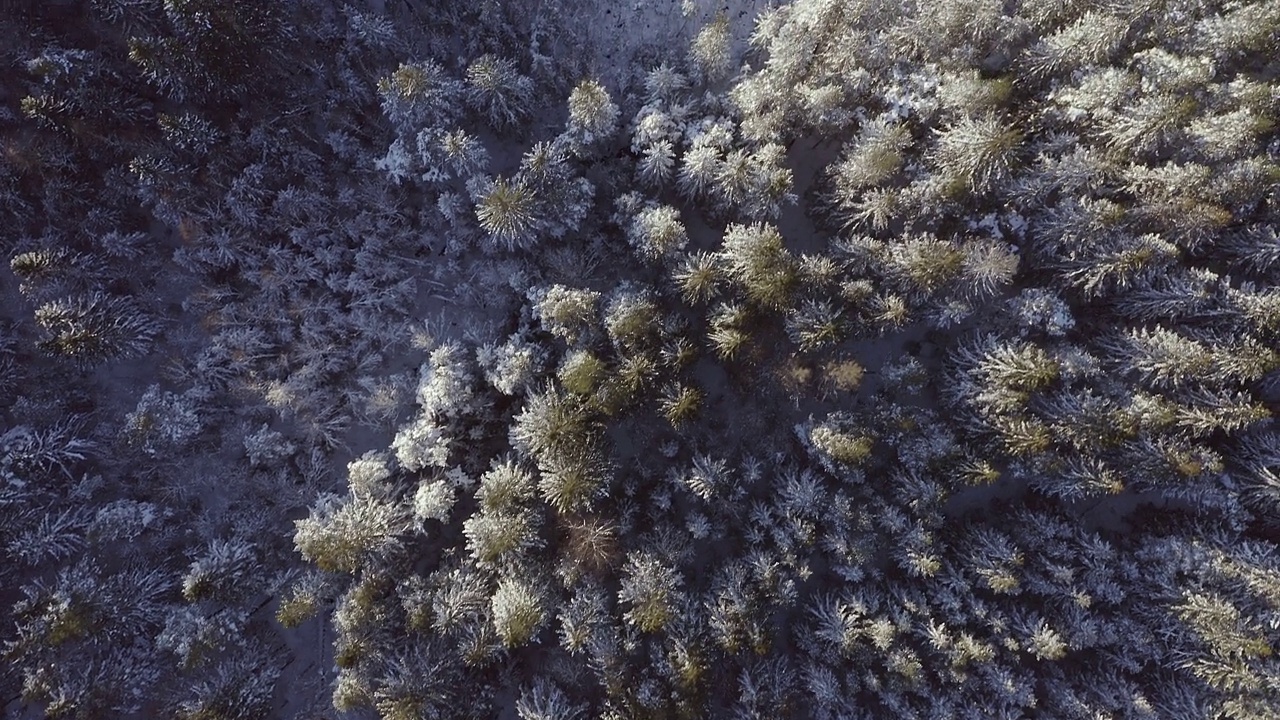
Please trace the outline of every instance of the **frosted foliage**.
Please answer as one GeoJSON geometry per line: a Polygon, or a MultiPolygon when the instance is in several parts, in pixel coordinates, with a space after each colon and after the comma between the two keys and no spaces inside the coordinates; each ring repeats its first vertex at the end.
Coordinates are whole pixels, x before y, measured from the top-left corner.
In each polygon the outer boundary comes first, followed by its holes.
{"type": "Polygon", "coordinates": [[[170,514],[152,503],[127,500],[116,500],[102,507],[97,511],[89,525],[88,532],[93,536],[105,541],[117,540],[126,541],[134,539],[146,531],[159,519],[170,514]]]}
{"type": "Polygon", "coordinates": [[[679,476],[691,492],[706,502],[712,502],[718,497],[734,497],[737,483],[736,473],[729,471],[725,460],[705,455],[695,456],[692,468],[679,476]]]}
{"type": "Polygon", "coordinates": [[[490,250],[512,250],[529,247],[535,238],[537,226],[537,199],[535,191],[523,181],[498,178],[487,184],[487,188],[479,193],[476,203],[476,214],[481,226],[490,235],[490,250]]]}
{"type": "Polygon", "coordinates": [[[632,348],[640,346],[656,332],[660,318],[660,312],[651,295],[646,291],[626,284],[616,289],[610,296],[605,308],[604,323],[610,339],[619,346],[632,348]]]}
{"type": "Polygon", "coordinates": [[[707,192],[719,173],[723,161],[722,150],[708,145],[694,146],[684,157],[677,179],[678,188],[688,198],[696,198],[707,192]]]}
{"type": "Polygon", "coordinates": [[[989,190],[1007,177],[1016,156],[1016,151],[1022,140],[1021,133],[1002,120],[992,116],[974,119],[966,118],[940,134],[934,157],[944,171],[970,184],[975,190],[982,191],[989,190]]]}
{"type": "Polygon", "coordinates": [[[516,395],[522,393],[545,366],[547,353],[538,345],[528,341],[519,335],[513,335],[500,345],[494,344],[484,345],[477,349],[477,359],[488,382],[505,395],[516,395]]]}
{"type": "Polygon", "coordinates": [[[161,391],[159,386],[153,385],[142,396],[135,411],[126,417],[126,434],[148,455],[179,450],[201,432],[201,423],[195,411],[195,404],[190,396],[161,391]]]}
{"type": "Polygon", "coordinates": [[[963,247],[964,257],[962,268],[962,274],[970,292],[977,296],[989,296],[996,295],[1013,282],[1020,264],[1020,258],[1016,250],[998,240],[967,242],[963,247]]]}
{"type": "Polygon", "coordinates": [[[416,472],[426,467],[447,467],[450,445],[448,423],[478,409],[475,378],[469,361],[470,355],[458,344],[448,344],[434,350],[429,359],[421,368],[416,398],[421,410],[413,420],[400,428],[392,441],[392,449],[401,466],[410,471],[416,472]]]}
{"type": "Polygon", "coordinates": [[[666,627],[676,610],[679,588],[683,583],[682,577],[658,558],[648,553],[629,553],[618,595],[619,602],[627,608],[623,618],[641,632],[651,632],[666,627]]]}
{"type": "Polygon", "coordinates": [[[264,668],[263,653],[255,648],[244,651],[241,656],[234,659],[220,661],[210,673],[202,675],[191,689],[191,696],[178,705],[178,716],[189,718],[206,717],[211,714],[223,714],[229,707],[242,717],[263,716],[273,709],[273,692],[280,673],[278,668],[270,666],[264,668]]]}
{"type": "Polygon", "coordinates": [[[180,607],[168,615],[163,629],[156,638],[156,646],[173,653],[184,667],[195,667],[207,658],[239,644],[247,619],[243,611],[220,612],[208,617],[197,607],[180,607]]]}
{"type": "Polygon", "coordinates": [[[393,474],[390,464],[390,458],[384,453],[370,450],[359,458],[348,463],[347,468],[348,485],[354,495],[377,495],[387,487],[386,481],[392,478],[393,474]]]}
{"type": "Polygon", "coordinates": [[[413,498],[413,514],[420,520],[437,520],[443,522],[448,520],[449,514],[457,498],[457,489],[445,480],[424,480],[419,483],[413,498]]]}
{"type": "Polygon", "coordinates": [[[1129,100],[1137,93],[1139,80],[1131,71],[1108,67],[1097,70],[1085,75],[1074,85],[1061,88],[1052,95],[1051,99],[1065,108],[1068,118],[1075,119],[1092,116],[1100,120],[1114,117],[1116,109],[1123,103],[1129,100]]]}
{"type": "Polygon", "coordinates": [[[455,131],[441,136],[437,141],[437,152],[442,163],[458,178],[467,180],[486,171],[489,165],[490,157],[488,151],[479,139],[462,131],[455,131]]]}
{"type": "Polygon", "coordinates": [[[1121,17],[1090,11],[1066,27],[1036,43],[1027,53],[1029,63],[1034,72],[1047,75],[1086,65],[1103,65],[1119,47],[1128,29],[1128,22],[1121,17]]]}
{"type": "Polygon", "coordinates": [[[711,81],[720,80],[728,74],[732,66],[731,40],[727,17],[722,14],[701,30],[693,41],[690,52],[690,63],[706,78],[711,81]]]}
{"type": "Polygon", "coordinates": [[[378,84],[383,110],[395,125],[411,137],[423,126],[445,126],[455,115],[462,86],[443,67],[431,60],[413,63],[403,63],[388,76],[381,79],[378,84]]]}
{"type": "Polygon", "coordinates": [[[666,101],[671,101],[683,90],[688,86],[687,78],[667,64],[663,64],[646,73],[644,84],[647,97],[650,102],[661,100],[666,101]]]}
{"type": "Polygon", "coordinates": [[[660,140],[644,148],[641,152],[641,158],[637,166],[637,171],[641,180],[648,185],[656,187],[661,186],[671,179],[676,165],[676,153],[674,144],[667,140],[660,140]]]}
{"type": "Polygon", "coordinates": [[[428,362],[420,368],[420,379],[416,392],[416,398],[424,414],[434,417],[453,418],[458,417],[471,410],[476,399],[474,390],[475,380],[468,361],[468,352],[460,345],[455,343],[443,346],[433,351],[428,362]]]}
{"type": "Polygon", "coordinates": [[[722,248],[718,254],[728,275],[733,278],[748,298],[763,307],[779,309],[787,305],[796,280],[796,263],[785,247],[781,233],[776,226],[758,223],[751,225],[732,224],[726,228],[722,248]]]}
{"type": "Polygon", "coordinates": [[[499,636],[507,647],[517,647],[528,643],[547,620],[548,615],[542,595],[537,589],[528,583],[515,578],[505,578],[499,582],[491,603],[493,622],[499,636]]]}
{"type": "Polygon", "coordinates": [[[1163,48],[1152,48],[1135,54],[1132,61],[1142,75],[1149,88],[1180,92],[1189,92],[1209,84],[1215,72],[1210,63],[1203,58],[1172,53],[1163,48]]]}
{"type": "Polygon", "coordinates": [[[348,31],[362,42],[375,47],[383,47],[391,44],[395,41],[396,35],[394,24],[384,17],[371,13],[360,12],[350,6],[345,6],[342,13],[346,16],[348,31]]]}
{"type": "Polygon", "coordinates": [[[642,257],[652,260],[670,256],[684,249],[688,242],[688,234],[676,208],[669,206],[660,206],[642,209],[633,221],[628,234],[628,239],[634,248],[642,257]]]}
{"type": "Polygon", "coordinates": [[[1251,108],[1246,107],[1220,114],[1203,116],[1191,122],[1189,126],[1190,134],[1201,147],[1204,154],[1212,160],[1224,160],[1238,156],[1255,148],[1258,140],[1266,131],[1270,123],[1251,108]]]}
{"type": "Polygon", "coordinates": [[[235,719],[346,717],[555,720],[1280,719],[1280,82],[1280,0],[740,0],[444,1],[52,0],[0,14],[9,78],[0,92],[0,247],[13,279],[0,281],[0,681],[5,717],[235,719]]]}
{"type": "Polygon", "coordinates": [[[903,164],[902,151],[911,145],[911,137],[905,126],[881,116],[863,126],[856,141],[846,146],[845,155],[831,170],[836,181],[836,198],[842,203],[852,203],[864,189],[876,186],[888,180],[903,164]]]}
{"type": "Polygon", "coordinates": [[[736,143],[736,133],[737,129],[732,121],[724,117],[716,116],[707,116],[695,123],[689,125],[686,131],[686,143],[692,149],[704,148],[725,152],[733,148],[736,143]]]}
{"type": "Polygon", "coordinates": [[[554,285],[548,288],[536,288],[530,291],[530,298],[534,303],[533,309],[534,317],[540,320],[543,328],[552,334],[572,343],[594,322],[601,293],[589,290],[569,288],[561,285],[554,285]]]}
{"type": "Polygon", "coordinates": [[[503,460],[495,460],[489,470],[480,477],[480,483],[476,495],[477,499],[485,509],[494,510],[508,509],[520,503],[530,500],[536,495],[535,484],[531,473],[518,465],[514,460],[508,458],[503,460]]]}
{"type": "Polygon", "coordinates": [[[642,152],[645,148],[660,142],[665,142],[676,144],[680,141],[680,132],[672,117],[666,112],[653,108],[647,108],[641,110],[637,120],[631,147],[633,152],[637,153],[642,152]]]}
{"type": "Polygon", "coordinates": [[[692,537],[697,540],[702,540],[708,538],[712,532],[714,528],[710,521],[706,516],[696,513],[690,513],[686,524],[686,528],[692,537]]]}
{"type": "Polygon", "coordinates": [[[208,598],[232,598],[253,588],[255,571],[260,565],[255,546],[241,539],[228,540],[214,540],[190,566],[182,582],[183,597],[189,601],[208,598]]]}
{"type": "Polygon", "coordinates": [[[1037,624],[1034,634],[1027,641],[1028,651],[1037,658],[1043,660],[1057,660],[1066,656],[1068,648],[1064,640],[1059,633],[1042,621],[1037,624]]]}
{"type": "Polygon", "coordinates": [[[472,108],[483,113],[494,128],[510,128],[526,116],[534,96],[534,85],[531,79],[519,73],[515,64],[511,60],[490,55],[484,55],[472,62],[465,72],[467,102],[472,108]]]}
{"type": "Polygon", "coordinates": [[[161,330],[161,326],[132,299],[99,292],[90,292],[67,297],[42,304],[34,312],[34,319],[46,336],[38,343],[42,350],[54,356],[69,358],[84,367],[91,367],[107,360],[139,356],[147,353],[161,330]]]}
{"type": "Polygon", "coordinates": [[[937,89],[938,100],[943,107],[954,112],[968,114],[976,114],[996,109],[1007,99],[1011,89],[1009,81],[984,79],[977,70],[963,73],[948,73],[943,76],[937,89]]]}
{"type": "Polygon", "coordinates": [[[276,467],[295,454],[298,449],[294,443],[286,439],[282,433],[271,430],[269,425],[265,424],[255,432],[245,436],[244,447],[251,465],[255,467],[276,467]]]}
{"type": "Polygon", "coordinates": [[[403,139],[396,139],[389,147],[386,154],[375,162],[375,167],[386,173],[393,182],[399,183],[412,177],[415,159],[410,148],[403,139]]]}
{"type": "Polygon", "coordinates": [[[537,539],[537,529],[531,520],[531,514],[518,511],[481,512],[473,515],[463,523],[463,530],[471,555],[477,564],[483,567],[495,566],[507,561],[518,561],[522,552],[540,545],[537,539]]]}
{"type": "Polygon", "coordinates": [[[440,425],[438,421],[423,414],[401,427],[394,437],[391,446],[400,465],[411,472],[415,472],[427,467],[447,467],[449,458],[450,440],[446,433],[446,429],[440,425]]]}
{"type": "Polygon", "coordinates": [[[294,543],[300,553],[317,564],[323,570],[337,572],[352,572],[363,563],[374,559],[382,553],[399,545],[398,535],[405,529],[405,518],[402,508],[381,500],[370,498],[345,499],[331,494],[321,497],[313,507],[309,517],[295,522],[294,543]]]}
{"type": "Polygon", "coordinates": [[[585,720],[585,715],[581,706],[572,703],[561,689],[545,678],[539,677],[530,688],[524,689],[516,703],[516,710],[520,720],[585,720]]]}
{"type": "Polygon", "coordinates": [[[580,148],[608,139],[617,129],[620,112],[618,106],[614,104],[605,87],[596,80],[583,80],[574,88],[569,98],[569,120],[566,133],[574,146],[580,148]]]}
{"type": "Polygon", "coordinates": [[[1067,304],[1053,292],[1042,288],[1030,288],[1023,291],[1015,298],[1009,301],[1012,309],[1024,331],[1029,330],[1041,331],[1051,336],[1059,337],[1064,335],[1075,326],[1075,321],[1067,304]]]}

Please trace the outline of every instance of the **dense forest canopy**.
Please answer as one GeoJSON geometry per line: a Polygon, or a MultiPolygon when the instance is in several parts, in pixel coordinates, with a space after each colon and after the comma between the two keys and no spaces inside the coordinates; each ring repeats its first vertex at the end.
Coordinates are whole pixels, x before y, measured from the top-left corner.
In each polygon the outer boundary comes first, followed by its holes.
{"type": "Polygon", "coordinates": [[[828,0],[614,3],[609,0],[281,0],[9,0],[0,6],[0,371],[0,710],[5,718],[264,720],[277,718],[794,719],[1276,720],[1280,703],[1280,0],[828,0]]]}

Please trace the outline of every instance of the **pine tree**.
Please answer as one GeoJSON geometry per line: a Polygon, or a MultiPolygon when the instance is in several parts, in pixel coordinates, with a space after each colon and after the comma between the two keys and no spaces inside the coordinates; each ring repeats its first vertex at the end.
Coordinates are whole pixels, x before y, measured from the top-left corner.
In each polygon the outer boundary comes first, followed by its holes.
{"type": "Polygon", "coordinates": [[[232,602],[252,596],[261,582],[259,557],[253,544],[241,539],[215,541],[192,563],[182,581],[182,595],[189,602],[206,599],[222,602],[232,602]]]}
{"type": "Polygon", "coordinates": [[[1104,66],[1120,48],[1129,30],[1130,23],[1118,15],[1102,13],[1090,10],[1061,29],[1038,40],[1026,50],[1023,59],[1031,75],[1042,77],[1060,77],[1082,66],[1104,66]]]}
{"type": "Polygon", "coordinates": [[[628,285],[619,286],[611,295],[604,309],[604,324],[609,337],[619,351],[626,352],[637,351],[651,346],[657,338],[660,316],[659,307],[647,291],[628,285]]]}
{"type": "Polygon", "coordinates": [[[36,473],[52,473],[56,470],[67,478],[73,477],[79,465],[94,454],[96,443],[80,436],[77,420],[73,417],[57,425],[39,430],[26,425],[17,425],[7,430],[0,438],[0,469],[6,478],[13,478],[19,484],[35,479],[36,473]]]}
{"type": "Polygon", "coordinates": [[[476,497],[484,510],[497,512],[514,509],[535,497],[535,481],[531,472],[519,464],[513,457],[494,458],[485,474],[481,475],[476,497]]]}
{"type": "Polygon", "coordinates": [[[711,190],[725,162],[723,150],[711,145],[702,145],[696,144],[684,154],[677,178],[677,187],[685,198],[691,200],[699,198],[711,190]]]}
{"type": "Polygon", "coordinates": [[[828,300],[808,300],[800,307],[788,312],[785,325],[788,336],[799,348],[802,352],[810,352],[834,345],[843,339],[847,331],[847,321],[842,310],[828,300]]]}
{"type": "Polygon", "coordinates": [[[960,271],[963,283],[969,293],[978,297],[988,297],[996,295],[1013,283],[1020,264],[1020,258],[1016,251],[1004,243],[992,240],[984,241],[980,240],[964,243],[962,249],[965,257],[960,271]]]}
{"type": "MultiPolygon", "coordinates": [[[[449,654],[451,650],[442,644],[428,640],[415,642],[397,650],[388,657],[380,658],[377,664],[377,686],[362,699],[367,704],[372,704],[384,720],[404,720],[448,713],[460,702],[459,689],[464,681],[459,662],[449,654]]],[[[468,698],[468,704],[473,705],[476,710],[487,709],[486,697],[481,696],[468,698]]],[[[337,689],[335,689],[335,708],[337,708],[337,689]]]]}
{"type": "Polygon", "coordinates": [[[660,412],[675,427],[680,427],[692,420],[698,412],[705,396],[703,392],[695,387],[679,384],[673,384],[664,389],[659,401],[660,412]]]}
{"type": "Polygon", "coordinates": [[[685,302],[691,304],[705,303],[716,295],[721,278],[720,266],[715,255],[701,251],[696,251],[685,256],[678,266],[672,272],[672,279],[685,302]]]}
{"type": "Polygon", "coordinates": [[[907,238],[891,247],[885,259],[887,274],[897,280],[902,290],[923,299],[936,294],[948,287],[959,278],[963,270],[966,258],[961,248],[954,242],[937,238],[929,234],[919,234],[907,238]]]}
{"type": "Polygon", "coordinates": [[[457,488],[450,480],[439,477],[425,478],[420,481],[412,498],[412,509],[414,518],[421,524],[431,520],[448,523],[451,512],[458,500],[457,488]]]}
{"type": "Polygon", "coordinates": [[[321,609],[327,595],[327,577],[318,570],[307,570],[291,583],[287,592],[280,599],[275,618],[280,625],[288,629],[295,628],[317,615],[321,609]]]}
{"type": "Polygon", "coordinates": [[[533,304],[533,317],[539,320],[544,330],[572,344],[587,336],[595,323],[601,293],[592,290],[571,288],[560,285],[554,285],[548,288],[536,288],[530,292],[530,300],[533,304]]]}
{"type": "Polygon", "coordinates": [[[375,562],[397,549],[402,543],[401,535],[407,528],[407,519],[402,509],[390,503],[371,498],[357,499],[344,499],[334,495],[321,497],[312,508],[309,518],[295,521],[294,543],[300,554],[323,570],[331,572],[354,572],[367,562],[375,562]]]}
{"type": "Polygon", "coordinates": [[[641,632],[655,632],[663,629],[673,621],[680,595],[679,587],[684,583],[681,576],[652,553],[641,551],[634,551],[628,554],[618,598],[627,608],[623,616],[626,622],[641,632]]]}
{"type": "Polygon", "coordinates": [[[642,258],[651,261],[669,258],[684,249],[688,242],[688,234],[677,209],[671,206],[663,205],[643,209],[635,215],[628,230],[628,239],[633,248],[642,258]]]}
{"type": "Polygon", "coordinates": [[[485,116],[492,127],[501,131],[517,126],[530,112],[534,95],[533,83],[531,79],[519,73],[515,63],[508,59],[485,54],[473,61],[467,68],[465,76],[467,102],[475,110],[485,116]]]}
{"type": "Polygon", "coordinates": [[[642,182],[652,187],[660,188],[666,185],[673,177],[676,165],[676,150],[674,144],[669,140],[660,140],[644,147],[641,151],[641,157],[637,165],[637,174],[642,182]]]}
{"type": "Polygon", "coordinates": [[[560,688],[542,676],[536,678],[532,686],[524,689],[516,703],[516,710],[520,720],[584,720],[584,711],[581,705],[573,703],[560,688]]]}
{"type": "Polygon", "coordinates": [[[491,181],[476,199],[476,215],[482,228],[489,234],[491,248],[510,251],[527,248],[536,240],[538,200],[535,191],[519,179],[511,180],[498,177],[491,181]]]}
{"type": "Polygon", "coordinates": [[[468,181],[488,171],[490,159],[488,151],[478,138],[460,130],[456,130],[445,134],[438,139],[438,149],[444,160],[455,176],[464,181],[468,181]]]}
{"type": "Polygon", "coordinates": [[[607,90],[600,82],[590,79],[584,79],[575,86],[569,98],[569,119],[564,135],[574,153],[580,156],[589,153],[591,148],[598,146],[609,140],[618,128],[619,108],[611,99],[607,90]]]}
{"type": "Polygon", "coordinates": [[[1156,387],[1167,387],[1184,384],[1203,378],[1213,367],[1213,353],[1202,344],[1163,328],[1158,327],[1150,330],[1132,330],[1124,336],[1103,344],[1129,369],[1137,373],[1156,387]]]}
{"type": "Polygon", "coordinates": [[[594,354],[585,350],[574,350],[567,353],[557,373],[557,377],[564,388],[569,392],[579,396],[590,397],[599,389],[606,373],[606,364],[594,354]]]}
{"type": "Polygon", "coordinates": [[[589,510],[595,501],[606,493],[610,477],[610,467],[598,449],[589,445],[568,447],[542,455],[538,461],[541,476],[538,486],[544,500],[562,516],[589,510]]]}
{"type": "Polygon", "coordinates": [[[269,717],[274,710],[273,698],[276,680],[281,671],[262,657],[251,654],[244,657],[223,661],[210,673],[196,682],[189,697],[177,704],[173,715],[180,720],[244,720],[269,717]]]}
{"type": "Polygon", "coordinates": [[[1139,158],[1148,158],[1175,140],[1186,123],[1192,118],[1196,108],[1194,101],[1187,97],[1172,93],[1156,93],[1145,97],[1116,114],[1115,120],[1101,129],[1101,136],[1110,150],[1139,158]]]}
{"type": "Polygon", "coordinates": [[[1023,140],[1023,134],[993,114],[972,118],[967,116],[940,133],[932,157],[947,178],[957,180],[979,193],[988,191],[1003,183],[1008,177],[1018,156],[1018,150],[1023,140]]]}
{"type": "Polygon", "coordinates": [[[521,562],[524,553],[541,546],[533,514],[523,508],[513,508],[508,510],[492,511],[482,511],[467,519],[463,524],[463,530],[471,556],[479,567],[507,567],[521,562]]]}
{"type": "Polygon", "coordinates": [[[831,184],[830,201],[846,227],[852,225],[857,207],[865,201],[868,192],[888,182],[902,167],[904,160],[903,153],[912,143],[911,137],[905,125],[883,118],[877,118],[862,127],[857,139],[845,145],[842,158],[827,170],[831,184]]]}
{"type": "Polygon", "coordinates": [[[733,707],[734,717],[739,720],[759,719],[788,716],[791,710],[795,681],[794,673],[783,655],[758,660],[743,668],[738,679],[738,700],[733,707]]]}
{"type": "Polygon", "coordinates": [[[547,352],[540,344],[529,341],[519,334],[513,334],[501,345],[493,343],[480,346],[476,351],[477,360],[487,380],[500,392],[506,395],[517,395],[523,393],[543,370],[547,361],[547,352]]]}
{"type": "Polygon", "coordinates": [[[663,63],[646,73],[644,83],[647,103],[661,102],[673,103],[679,95],[688,85],[688,80],[683,74],[674,69],[670,65],[663,63]]]}
{"type": "Polygon", "coordinates": [[[550,386],[529,395],[523,410],[517,415],[511,430],[512,445],[518,450],[536,458],[543,458],[557,454],[577,451],[591,442],[595,432],[595,423],[580,399],[562,394],[556,388],[550,386]]]}
{"type": "Polygon", "coordinates": [[[714,19],[702,28],[692,42],[689,53],[690,64],[705,83],[715,83],[725,78],[732,68],[731,41],[728,18],[724,12],[719,12],[714,19]]]}
{"type": "Polygon", "coordinates": [[[40,341],[40,347],[45,351],[56,356],[64,357],[84,366],[93,366],[109,360],[140,355],[146,352],[160,332],[160,326],[128,299],[94,292],[47,303],[36,309],[35,320],[47,336],[40,341]]]}
{"type": "Polygon", "coordinates": [[[1099,248],[1088,254],[1065,263],[1064,278],[1073,286],[1077,287],[1088,297],[1094,297],[1118,289],[1123,289],[1144,284],[1144,280],[1164,272],[1179,256],[1179,250],[1170,243],[1155,235],[1145,235],[1135,238],[1123,236],[1116,237],[1109,243],[1110,247],[1099,248]]]}
{"type": "Polygon", "coordinates": [[[29,298],[41,300],[49,299],[84,289],[92,279],[102,272],[101,264],[93,257],[61,247],[33,250],[14,255],[10,262],[10,270],[21,280],[20,291],[29,298]]]}
{"type": "Polygon", "coordinates": [[[178,102],[243,98],[267,79],[279,76],[280,63],[295,46],[293,29],[287,20],[287,7],[266,6],[246,0],[219,2],[212,0],[168,0],[164,5],[163,24],[153,32],[129,38],[129,57],[149,80],[178,102]]]}
{"type": "Polygon", "coordinates": [[[1172,409],[1178,426],[1197,437],[1207,436],[1217,432],[1233,433],[1271,419],[1271,412],[1247,393],[1226,391],[1198,391],[1185,394],[1188,402],[1172,409]]]}
{"type": "Polygon", "coordinates": [[[557,571],[570,582],[575,582],[585,574],[597,574],[613,568],[617,561],[618,529],[615,523],[593,516],[584,516],[570,519],[562,525],[564,541],[560,546],[564,563],[557,571]]]}
{"type": "Polygon", "coordinates": [[[494,626],[504,645],[509,648],[519,647],[530,642],[547,621],[549,617],[548,601],[544,590],[529,582],[515,577],[506,577],[499,580],[491,605],[494,626]]]}
{"type": "Polygon", "coordinates": [[[455,119],[457,98],[463,91],[462,84],[452,78],[444,68],[434,61],[428,60],[415,63],[402,63],[394,72],[378,81],[378,90],[384,112],[403,137],[414,138],[422,128],[437,128],[446,127],[455,119]]]}
{"type": "Polygon", "coordinates": [[[775,226],[757,223],[749,226],[734,224],[726,228],[722,248],[717,254],[726,273],[750,301],[766,309],[781,310],[789,305],[798,273],[798,265],[795,259],[785,248],[781,234],[775,226]]]}

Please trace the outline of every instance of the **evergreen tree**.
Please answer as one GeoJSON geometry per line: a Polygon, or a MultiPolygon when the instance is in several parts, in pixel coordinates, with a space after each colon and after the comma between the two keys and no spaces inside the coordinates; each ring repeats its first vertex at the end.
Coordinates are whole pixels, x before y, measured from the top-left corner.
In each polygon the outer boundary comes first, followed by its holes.
{"type": "Polygon", "coordinates": [[[127,299],[96,292],[46,303],[35,311],[36,322],[47,334],[41,342],[41,348],[52,355],[64,357],[84,366],[91,366],[108,360],[144,354],[161,331],[158,324],[127,299]]]}

